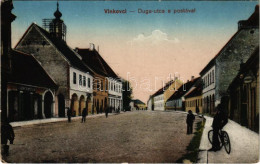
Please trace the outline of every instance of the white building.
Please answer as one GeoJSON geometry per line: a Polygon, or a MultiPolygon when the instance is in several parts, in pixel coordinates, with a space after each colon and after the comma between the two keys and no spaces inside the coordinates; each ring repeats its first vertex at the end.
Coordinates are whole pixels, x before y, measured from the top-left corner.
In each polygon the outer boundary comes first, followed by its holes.
{"type": "Polygon", "coordinates": [[[121,110],[122,110],[122,105],[123,107],[122,100],[122,82],[119,80],[111,77],[107,77],[108,85],[108,99],[109,107],[111,107],[114,111],[118,109],[121,110]]]}

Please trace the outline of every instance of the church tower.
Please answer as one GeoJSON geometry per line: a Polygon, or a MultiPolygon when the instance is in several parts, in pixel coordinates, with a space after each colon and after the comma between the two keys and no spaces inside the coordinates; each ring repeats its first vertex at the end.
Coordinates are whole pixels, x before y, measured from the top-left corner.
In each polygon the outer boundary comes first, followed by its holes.
{"type": "Polygon", "coordinates": [[[57,1],[57,9],[54,13],[55,18],[50,21],[49,24],[49,31],[52,37],[54,37],[60,40],[66,41],[66,26],[61,18],[62,14],[59,10],[59,4],[57,1]]]}

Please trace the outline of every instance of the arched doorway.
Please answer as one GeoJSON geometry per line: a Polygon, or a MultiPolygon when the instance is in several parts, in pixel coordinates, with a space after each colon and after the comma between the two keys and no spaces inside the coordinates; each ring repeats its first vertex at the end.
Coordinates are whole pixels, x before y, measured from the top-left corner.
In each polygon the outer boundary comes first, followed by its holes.
{"type": "Polygon", "coordinates": [[[91,112],[91,97],[88,95],[86,102],[87,113],[91,112]]]}
{"type": "Polygon", "coordinates": [[[44,99],[44,114],[46,118],[50,118],[52,115],[52,109],[53,97],[50,91],[49,90],[46,94],[45,92],[44,99]]]}
{"type": "Polygon", "coordinates": [[[79,103],[77,94],[74,93],[72,96],[71,100],[71,104],[72,116],[77,116],[79,113],[78,109],[79,111],[79,103]]]}
{"type": "Polygon", "coordinates": [[[58,113],[59,117],[65,117],[65,99],[63,95],[61,94],[59,94],[58,97],[58,113]]]}
{"type": "Polygon", "coordinates": [[[98,98],[96,103],[98,104],[96,106],[97,114],[99,114],[99,100],[98,98]]]}
{"type": "Polygon", "coordinates": [[[85,97],[83,95],[80,97],[79,108],[79,115],[81,115],[81,113],[85,107],[85,97]]]}
{"type": "Polygon", "coordinates": [[[108,109],[107,98],[105,98],[104,105],[104,110],[108,110],[107,107],[108,109]]]}
{"type": "Polygon", "coordinates": [[[209,113],[209,97],[207,95],[207,103],[206,112],[209,113]]]}

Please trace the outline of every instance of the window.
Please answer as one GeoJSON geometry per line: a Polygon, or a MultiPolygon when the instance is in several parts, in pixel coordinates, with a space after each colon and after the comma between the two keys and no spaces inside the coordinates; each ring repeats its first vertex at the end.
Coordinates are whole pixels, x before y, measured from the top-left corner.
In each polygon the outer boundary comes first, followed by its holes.
{"type": "Polygon", "coordinates": [[[83,76],[83,86],[86,86],[86,76],[83,76]]]}
{"type": "Polygon", "coordinates": [[[101,91],[103,91],[103,82],[104,81],[100,80],[101,86],[101,91]]]}
{"type": "Polygon", "coordinates": [[[76,84],[77,78],[76,79],[76,74],[77,73],[73,72],[73,84],[76,84]]]}
{"type": "Polygon", "coordinates": [[[90,79],[90,78],[88,78],[88,88],[90,88],[90,84],[91,86],[90,82],[91,84],[90,79]]]}
{"type": "Polygon", "coordinates": [[[212,72],[212,83],[214,83],[214,69],[212,72]]]}
{"type": "Polygon", "coordinates": [[[211,73],[210,71],[209,78],[209,86],[211,83],[211,73]]]}
{"type": "Polygon", "coordinates": [[[79,75],[79,85],[82,85],[82,75],[79,75]]]}

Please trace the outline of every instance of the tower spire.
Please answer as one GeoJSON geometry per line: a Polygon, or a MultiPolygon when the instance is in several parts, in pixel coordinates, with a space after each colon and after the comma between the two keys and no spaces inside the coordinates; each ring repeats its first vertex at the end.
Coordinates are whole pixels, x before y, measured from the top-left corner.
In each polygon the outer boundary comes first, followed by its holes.
{"type": "Polygon", "coordinates": [[[57,9],[54,13],[54,15],[57,19],[61,19],[59,18],[63,15],[62,14],[59,10],[59,4],[57,0],[57,9]]]}

